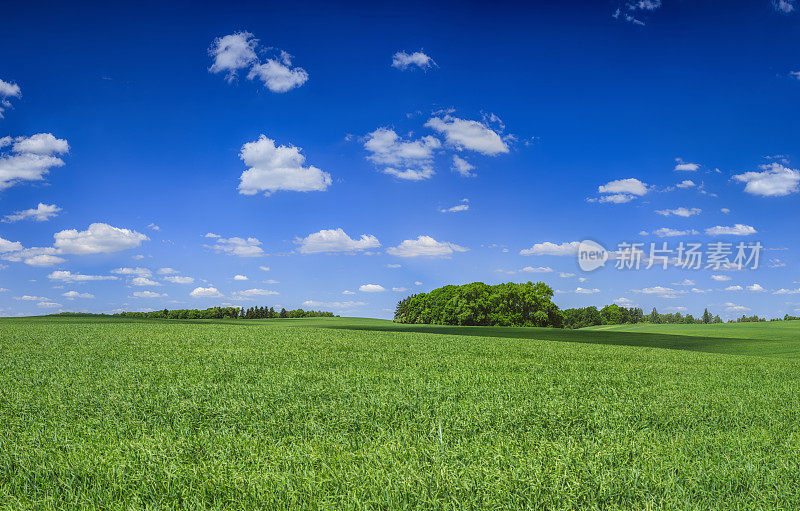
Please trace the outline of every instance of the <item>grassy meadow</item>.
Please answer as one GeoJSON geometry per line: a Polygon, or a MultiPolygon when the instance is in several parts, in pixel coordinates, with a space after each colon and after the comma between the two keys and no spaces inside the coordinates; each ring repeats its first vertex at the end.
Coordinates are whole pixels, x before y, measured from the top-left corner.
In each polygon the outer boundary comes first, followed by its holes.
{"type": "Polygon", "coordinates": [[[351,318],[287,320],[180,321],[77,318],[0,319],[0,508],[152,508],[365,509],[369,508],[736,509],[795,509],[800,507],[800,322],[717,325],[639,325],[576,330],[398,325],[386,321],[351,318]]]}

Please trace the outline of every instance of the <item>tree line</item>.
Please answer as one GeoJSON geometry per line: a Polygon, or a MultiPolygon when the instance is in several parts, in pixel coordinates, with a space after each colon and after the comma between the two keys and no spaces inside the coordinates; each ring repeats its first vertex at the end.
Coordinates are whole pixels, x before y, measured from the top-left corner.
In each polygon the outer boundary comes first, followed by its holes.
{"type": "MultiPolygon", "coordinates": [[[[492,285],[477,282],[463,285],[450,285],[435,289],[427,293],[414,294],[399,301],[395,309],[394,321],[400,323],[489,326],[529,326],[579,329],[588,326],[643,323],[660,324],[718,324],[724,322],[719,315],[712,315],[707,308],[697,318],[691,314],[671,313],[659,313],[655,307],[646,316],[641,308],[635,307],[628,308],[613,304],[598,308],[594,306],[561,310],[551,301],[554,293],[551,287],[541,282],[536,283],[528,282],[523,284],[509,283],[492,285]]],[[[743,317],[728,322],[767,321],[757,316],[743,317]]],[[[786,314],[782,320],[795,320],[800,319],[786,314]]]]}
{"type": "Polygon", "coordinates": [[[301,309],[291,310],[282,309],[278,312],[272,307],[251,307],[247,309],[239,307],[214,307],[206,309],[182,309],[170,310],[166,309],[146,312],[122,312],[111,315],[118,317],[145,319],[255,319],[288,318],[329,317],[334,317],[334,313],[323,311],[305,310],[301,309]]]}

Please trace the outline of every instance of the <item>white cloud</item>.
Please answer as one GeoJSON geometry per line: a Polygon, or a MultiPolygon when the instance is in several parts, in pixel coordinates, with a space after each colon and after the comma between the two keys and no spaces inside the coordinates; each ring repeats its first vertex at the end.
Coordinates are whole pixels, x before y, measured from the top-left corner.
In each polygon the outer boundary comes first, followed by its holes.
{"type": "Polygon", "coordinates": [[[679,158],[676,159],[676,164],[674,168],[675,171],[682,171],[693,172],[699,170],[700,166],[699,164],[686,162],[683,161],[679,158]]]}
{"type": "Polygon", "coordinates": [[[208,287],[197,287],[192,291],[190,292],[190,296],[194,297],[203,298],[210,298],[221,297],[223,296],[213,285],[208,287]]]}
{"type": "Polygon", "coordinates": [[[236,74],[238,70],[249,66],[258,60],[255,50],[258,45],[258,40],[254,38],[253,34],[248,32],[243,31],[215,39],[209,51],[209,55],[214,58],[214,62],[209,69],[210,72],[215,73],[223,72],[227,73],[227,79],[229,82],[236,78],[236,74]]]}
{"type": "Polygon", "coordinates": [[[625,297],[621,297],[616,299],[613,303],[623,307],[632,307],[636,304],[633,301],[625,297]]]}
{"type": "Polygon", "coordinates": [[[736,224],[733,226],[716,226],[705,229],[706,234],[713,236],[724,235],[735,235],[739,236],[750,235],[757,233],[757,230],[752,226],[741,224],[736,224]]]}
{"type": "Polygon", "coordinates": [[[376,284],[364,284],[359,287],[359,291],[364,292],[372,293],[377,292],[382,292],[387,290],[383,286],[376,284]]]}
{"type": "Polygon", "coordinates": [[[77,291],[72,290],[62,294],[65,298],[72,300],[72,299],[81,298],[88,299],[95,298],[95,296],[89,293],[81,293],[77,291]]]}
{"type": "Polygon", "coordinates": [[[238,281],[245,281],[249,280],[247,276],[243,275],[238,275],[238,274],[233,277],[233,280],[238,281]]]}
{"type": "Polygon", "coordinates": [[[446,213],[463,212],[469,210],[469,199],[462,199],[461,203],[456,205],[449,208],[440,208],[440,213],[446,213]]]}
{"type": "Polygon", "coordinates": [[[11,153],[0,153],[0,191],[22,181],[42,181],[52,168],[60,167],[65,164],[63,160],[55,155],[68,152],[69,146],[66,140],[58,139],[51,134],[40,133],[29,137],[18,137],[14,138],[8,137],[0,138],[0,149],[7,145],[11,145],[11,153]]]}
{"type": "Polygon", "coordinates": [[[306,83],[309,77],[308,73],[302,67],[292,67],[292,56],[285,51],[281,51],[277,58],[271,58],[262,63],[253,65],[248,75],[249,79],[259,78],[270,91],[276,93],[284,93],[301,86],[306,83]]]}
{"type": "Polygon", "coordinates": [[[408,290],[408,288],[404,287],[400,286],[402,287],[392,287],[392,291],[395,292],[404,292],[408,290]]]}
{"type": "Polygon", "coordinates": [[[747,290],[753,292],[766,292],[767,290],[759,284],[755,283],[754,284],[747,286],[746,287],[747,290]]]}
{"type": "Polygon", "coordinates": [[[134,297],[139,298],[155,298],[166,297],[166,294],[160,294],[156,292],[147,290],[143,291],[138,291],[132,293],[134,297]]]}
{"type": "Polygon", "coordinates": [[[791,289],[781,288],[772,293],[772,294],[777,295],[789,295],[800,294],[800,288],[795,289],[791,289]]]}
{"type": "Polygon", "coordinates": [[[259,266],[259,269],[263,271],[270,271],[270,267],[266,266],[259,266]]]}
{"type": "Polygon", "coordinates": [[[600,292],[600,290],[596,288],[592,288],[586,289],[588,288],[577,287],[574,292],[578,294],[595,294],[600,292]]]}
{"type": "Polygon", "coordinates": [[[24,249],[23,245],[19,242],[12,242],[1,237],[0,238],[0,253],[15,252],[24,249]]]}
{"type": "Polygon", "coordinates": [[[675,187],[683,189],[695,187],[697,185],[691,180],[685,180],[680,183],[679,182],[675,187]]]}
{"type": "Polygon", "coordinates": [[[24,263],[31,266],[42,267],[46,267],[65,262],[65,259],[49,254],[43,254],[32,255],[23,259],[24,263]]]}
{"type": "Polygon", "coordinates": [[[679,207],[675,209],[671,209],[657,210],[655,212],[660,215],[667,216],[673,215],[683,217],[689,217],[700,214],[702,210],[698,208],[693,208],[679,207]]]}
{"type": "Polygon", "coordinates": [[[61,211],[61,208],[56,205],[47,205],[40,202],[37,207],[25,210],[18,211],[12,214],[7,215],[3,218],[3,222],[9,223],[27,219],[31,219],[39,222],[46,221],[55,216],[61,211]]]}
{"type": "Polygon", "coordinates": [[[561,272],[559,273],[559,277],[564,278],[570,278],[575,276],[575,273],[571,273],[561,272]]]}
{"type": "Polygon", "coordinates": [[[534,244],[531,248],[522,250],[520,251],[520,255],[544,255],[567,256],[572,256],[577,255],[578,248],[580,243],[576,241],[574,242],[566,242],[559,244],[550,242],[546,242],[534,244]]]}
{"type": "Polygon", "coordinates": [[[430,128],[444,135],[447,143],[459,150],[471,150],[490,156],[509,152],[509,148],[500,135],[481,122],[457,118],[450,115],[445,115],[441,117],[433,117],[426,122],[425,126],[430,128]]]}
{"type": "Polygon", "coordinates": [[[354,295],[357,294],[353,291],[349,290],[344,290],[342,293],[342,294],[347,295],[354,295]]]}
{"type": "Polygon", "coordinates": [[[163,267],[165,268],[160,268],[157,272],[157,274],[162,275],[170,275],[179,273],[179,271],[169,267],[163,267]]]}
{"type": "Polygon", "coordinates": [[[5,109],[11,107],[11,103],[8,98],[21,96],[21,88],[17,84],[4,81],[5,80],[0,79],[0,120],[4,117],[3,113],[5,109]]]}
{"type": "Polygon", "coordinates": [[[475,166],[471,164],[466,160],[457,155],[453,155],[453,162],[452,169],[456,172],[463,177],[475,177],[477,174],[471,171],[475,170],[475,166]]]}
{"type": "Polygon", "coordinates": [[[136,276],[145,277],[149,277],[153,274],[150,269],[140,267],[132,268],[126,267],[111,269],[110,273],[121,275],[136,276]]]}
{"type": "Polygon", "coordinates": [[[676,283],[674,283],[674,285],[683,286],[694,286],[695,284],[695,282],[689,279],[684,279],[683,281],[676,283]]]}
{"type": "Polygon", "coordinates": [[[359,301],[327,302],[312,300],[307,300],[303,302],[303,306],[310,307],[320,307],[336,309],[347,309],[365,306],[368,305],[364,302],[359,301]]]}
{"type": "Polygon", "coordinates": [[[194,282],[194,278],[186,276],[168,276],[163,279],[164,280],[171,283],[182,284],[191,284],[194,282]]]}
{"type": "Polygon", "coordinates": [[[685,294],[687,291],[680,290],[676,290],[671,288],[660,286],[656,286],[631,291],[638,293],[651,295],[655,295],[662,298],[677,298],[681,294],[685,294]]]}
{"type": "Polygon", "coordinates": [[[772,4],[775,10],[787,14],[793,12],[795,9],[795,0],[772,0],[772,4]]]}
{"type": "Polygon", "coordinates": [[[425,136],[418,139],[405,141],[393,130],[381,127],[366,136],[364,147],[369,154],[366,158],[375,164],[384,167],[383,172],[405,180],[417,181],[430,178],[434,173],[432,163],[434,151],[441,147],[441,142],[434,136],[425,136]]]}
{"type": "Polygon", "coordinates": [[[55,241],[54,245],[60,253],[69,254],[88,254],[111,253],[138,247],[142,242],[150,239],[146,236],[133,230],[114,227],[104,223],[91,223],[86,231],[78,231],[74,229],[61,231],[54,234],[55,241]]]}
{"type": "Polygon", "coordinates": [[[136,277],[132,279],[131,284],[135,286],[160,286],[161,284],[148,278],[139,276],[141,277],[136,277]]]}
{"type": "Polygon", "coordinates": [[[554,271],[551,267],[535,267],[527,266],[517,271],[520,273],[550,273],[554,271]]]}
{"type": "Polygon", "coordinates": [[[263,249],[259,246],[263,244],[257,238],[251,237],[246,239],[238,237],[226,238],[217,237],[214,245],[205,245],[207,247],[224,254],[241,257],[260,257],[264,255],[263,249]]]}
{"type": "Polygon", "coordinates": [[[254,288],[235,292],[231,295],[235,299],[249,299],[258,296],[263,296],[278,295],[279,293],[272,290],[254,288]]]}
{"type": "Polygon", "coordinates": [[[156,224],[151,222],[147,227],[155,231],[159,231],[161,230],[160,226],[156,225],[156,224]]]}
{"type": "Polygon", "coordinates": [[[654,231],[652,233],[660,237],[672,237],[679,236],[696,235],[700,233],[695,230],[679,230],[668,228],[661,228],[654,231]]]}
{"type": "Polygon", "coordinates": [[[402,70],[406,70],[410,67],[416,66],[421,69],[425,70],[436,64],[431,57],[420,51],[411,53],[407,53],[404,51],[399,51],[394,54],[392,58],[392,67],[402,70]]]}
{"type": "Polygon", "coordinates": [[[732,211],[728,208],[722,208],[721,207],[720,212],[724,214],[728,214],[732,211]]]}
{"type": "Polygon", "coordinates": [[[24,296],[15,297],[16,300],[21,301],[31,301],[44,300],[48,300],[48,298],[29,295],[22,295],[24,296]]]}
{"type": "Polygon", "coordinates": [[[711,275],[711,279],[721,282],[724,281],[728,281],[732,279],[730,276],[726,275],[711,275]]]}
{"type": "Polygon", "coordinates": [[[648,187],[646,183],[634,178],[627,178],[612,181],[598,187],[599,193],[606,194],[618,194],[640,196],[645,195],[648,191],[648,187]]]}
{"type": "Polygon", "coordinates": [[[68,282],[84,282],[89,281],[112,280],[117,280],[118,277],[109,275],[109,276],[88,275],[82,274],[75,274],[67,270],[59,270],[51,273],[47,276],[50,280],[68,282]]]}
{"type": "Polygon", "coordinates": [[[394,264],[390,263],[385,265],[387,266],[385,267],[389,268],[394,269],[402,267],[402,265],[400,264],[394,264]]]}
{"type": "Polygon", "coordinates": [[[276,146],[275,141],[262,134],[256,141],[246,143],[242,146],[240,157],[249,168],[242,173],[240,179],[239,192],[244,195],[253,195],[262,191],[266,197],[277,191],[325,191],[332,182],[331,175],[312,165],[305,166],[305,156],[301,154],[302,149],[295,146],[276,146]]]}
{"type": "Polygon", "coordinates": [[[47,301],[49,302],[41,302],[37,303],[37,306],[41,308],[57,308],[63,306],[60,304],[55,302],[51,302],[47,301]]]}
{"type": "Polygon", "coordinates": [[[739,305],[729,302],[728,302],[723,305],[726,306],[726,311],[737,312],[744,312],[752,310],[750,308],[745,306],[739,305]]]}
{"type": "Polygon", "coordinates": [[[304,254],[323,253],[346,252],[353,252],[376,248],[381,246],[378,240],[375,236],[371,235],[362,234],[360,239],[353,239],[348,236],[342,228],[324,230],[310,234],[304,238],[296,238],[295,243],[300,245],[299,252],[304,254]]]}
{"type": "Polygon", "coordinates": [[[725,288],[725,291],[742,291],[744,288],[742,286],[738,285],[732,285],[725,288]]]}
{"type": "Polygon", "coordinates": [[[745,192],[750,194],[770,197],[785,196],[800,191],[800,171],[788,168],[778,163],[774,162],[766,165],[761,165],[762,172],[747,172],[742,174],[734,175],[732,179],[746,184],[745,188],[745,192]]]}
{"type": "Polygon", "coordinates": [[[449,242],[439,242],[429,236],[420,235],[416,240],[405,240],[396,247],[389,247],[386,252],[391,255],[408,258],[413,257],[425,256],[432,257],[448,257],[457,252],[465,252],[469,249],[449,242]]]}

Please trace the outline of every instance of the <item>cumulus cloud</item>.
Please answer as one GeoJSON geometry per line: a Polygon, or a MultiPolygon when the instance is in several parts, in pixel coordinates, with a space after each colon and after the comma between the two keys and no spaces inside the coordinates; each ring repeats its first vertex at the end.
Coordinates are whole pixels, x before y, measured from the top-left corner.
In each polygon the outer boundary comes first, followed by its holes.
{"type": "Polygon", "coordinates": [[[292,56],[285,51],[281,51],[279,57],[275,58],[271,58],[262,63],[253,65],[248,75],[249,79],[259,78],[263,83],[271,92],[280,93],[284,93],[301,86],[308,80],[309,76],[307,72],[301,67],[292,67],[292,56]]]}
{"type": "Polygon", "coordinates": [[[21,210],[11,214],[7,215],[3,218],[3,222],[9,223],[29,219],[40,222],[46,221],[57,215],[61,210],[61,208],[54,204],[50,205],[39,203],[37,207],[25,210],[21,210]]]}
{"type": "Polygon", "coordinates": [[[706,234],[713,236],[726,235],[733,235],[742,236],[756,234],[757,230],[752,226],[741,224],[736,224],[733,226],[719,226],[710,227],[705,230],[706,234]]]}
{"type": "Polygon", "coordinates": [[[132,268],[126,267],[122,267],[111,270],[110,273],[118,275],[149,277],[152,275],[152,271],[146,268],[140,267],[132,268]]]}
{"type": "Polygon", "coordinates": [[[675,171],[679,171],[692,172],[699,170],[700,165],[695,163],[685,162],[681,158],[676,158],[676,164],[674,168],[675,171]]]}
{"type": "Polygon", "coordinates": [[[0,120],[5,116],[3,114],[5,109],[11,107],[11,103],[9,98],[17,97],[17,98],[21,96],[21,88],[17,84],[4,81],[5,80],[0,79],[0,120]]]}
{"type": "Polygon", "coordinates": [[[256,49],[258,42],[250,32],[244,31],[216,38],[209,49],[209,54],[214,60],[213,65],[208,70],[213,73],[218,73],[222,72],[226,73],[226,79],[230,82],[236,78],[238,70],[248,67],[259,59],[256,54],[256,49]]]}
{"type": "Polygon", "coordinates": [[[359,287],[359,291],[368,293],[381,292],[386,291],[386,290],[383,286],[376,284],[364,284],[359,287]]]}
{"type": "Polygon", "coordinates": [[[264,62],[260,62],[258,55],[259,40],[250,32],[244,31],[216,38],[209,49],[209,55],[214,59],[209,71],[213,73],[226,73],[226,79],[229,83],[236,79],[239,71],[249,67],[248,80],[260,79],[271,92],[283,93],[302,85],[308,80],[308,73],[301,67],[292,67],[292,57],[288,52],[271,49],[264,50],[276,52],[274,58],[267,58],[264,62]]]}
{"type": "Polygon", "coordinates": [[[673,215],[683,217],[689,217],[700,214],[702,210],[698,208],[693,208],[679,207],[675,209],[671,209],[657,210],[655,212],[660,215],[667,216],[673,215]]]}
{"type": "Polygon", "coordinates": [[[48,275],[48,279],[55,281],[59,281],[68,283],[77,282],[97,281],[106,280],[117,280],[118,277],[111,275],[89,275],[77,273],[73,273],[67,270],[60,270],[52,272],[48,275]]]}
{"type": "Polygon", "coordinates": [[[175,274],[180,273],[179,271],[169,267],[163,267],[165,268],[160,268],[157,272],[157,274],[162,275],[171,275],[175,274]]]}
{"type": "Polygon", "coordinates": [[[62,294],[65,298],[72,300],[72,299],[81,298],[88,299],[95,298],[95,296],[89,293],[83,293],[76,291],[72,290],[62,294]]]}
{"type": "Polygon", "coordinates": [[[391,247],[387,249],[387,253],[395,256],[407,258],[424,256],[431,257],[449,257],[456,252],[465,252],[469,249],[453,243],[447,242],[440,242],[429,236],[418,236],[416,240],[405,240],[396,247],[391,247]]]}
{"type": "Polygon", "coordinates": [[[377,238],[372,235],[362,234],[359,239],[354,239],[349,237],[342,228],[324,230],[310,234],[304,238],[296,238],[295,243],[299,245],[299,252],[304,254],[346,252],[356,252],[380,247],[381,245],[377,238]]]}
{"type": "Polygon", "coordinates": [[[463,177],[475,177],[478,175],[472,171],[475,170],[475,166],[471,164],[466,160],[457,155],[453,155],[453,161],[452,170],[458,174],[463,177]]]}
{"type": "Polygon", "coordinates": [[[652,232],[659,237],[672,237],[681,236],[696,235],[700,233],[695,230],[691,229],[685,230],[680,230],[669,228],[660,228],[652,232]]]}
{"type": "Polygon", "coordinates": [[[596,288],[587,288],[577,287],[574,292],[578,294],[595,294],[600,292],[600,290],[596,288]]]}
{"type": "Polygon", "coordinates": [[[168,295],[146,290],[142,291],[133,292],[132,295],[137,298],[156,298],[165,297],[168,295]]]}
{"type": "Polygon", "coordinates": [[[721,282],[724,281],[728,281],[732,279],[730,276],[726,275],[711,275],[711,279],[721,282]]]}
{"type": "Polygon", "coordinates": [[[459,150],[472,150],[488,156],[493,156],[503,153],[509,153],[509,148],[499,134],[491,129],[484,123],[472,120],[462,119],[447,114],[438,117],[434,116],[426,122],[425,126],[443,134],[447,143],[459,150]]]}
{"type": "Polygon", "coordinates": [[[12,242],[1,237],[0,238],[0,253],[14,252],[19,251],[24,249],[23,245],[19,242],[12,242]]]}
{"type": "Polygon", "coordinates": [[[186,276],[168,276],[163,279],[164,280],[171,283],[182,284],[191,284],[194,282],[194,278],[186,276]]]}
{"type": "Polygon", "coordinates": [[[794,11],[796,7],[795,0],[772,0],[772,4],[774,9],[779,12],[786,14],[790,13],[794,11]]]}
{"type": "Polygon", "coordinates": [[[676,290],[668,287],[660,286],[655,286],[636,290],[633,290],[633,292],[643,294],[651,295],[655,295],[661,298],[670,298],[668,299],[676,298],[680,295],[686,293],[686,291],[680,290],[676,290]]]}
{"type": "Polygon", "coordinates": [[[407,53],[404,51],[399,51],[394,54],[392,58],[392,67],[402,70],[406,70],[415,67],[425,70],[435,65],[435,63],[432,58],[421,51],[417,51],[412,53],[407,53]]]}
{"type": "Polygon", "coordinates": [[[42,181],[52,168],[60,167],[65,164],[63,160],[55,155],[68,152],[69,146],[66,140],[59,139],[48,133],[41,133],[28,137],[8,137],[0,138],[0,191],[23,181],[42,181]],[[11,146],[10,151],[1,151],[5,146],[11,146]]]}
{"type": "Polygon", "coordinates": [[[678,188],[683,189],[695,187],[697,185],[691,180],[685,180],[675,185],[678,188]]]}
{"type": "Polygon", "coordinates": [[[132,285],[141,287],[148,286],[160,286],[161,284],[146,277],[139,276],[141,277],[136,277],[131,280],[132,285]]]}
{"type": "Polygon", "coordinates": [[[612,181],[597,188],[600,193],[625,193],[639,196],[647,194],[647,185],[639,180],[634,178],[628,178],[612,181]]]}
{"type": "Polygon", "coordinates": [[[215,237],[215,243],[212,245],[204,245],[207,247],[224,254],[241,257],[260,257],[264,255],[264,250],[259,246],[263,244],[256,237],[249,237],[246,239],[238,237],[225,238],[219,237],[215,237]]]}
{"type": "Polygon", "coordinates": [[[121,251],[138,247],[143,242],[150,239],[146,236],[133,230],[114,227],[104,223],[91,223],[86,231],[80,231],[73,229],[60,231],[54,234],[55,241],[54,245],[62,254],[87,254],[110,253],[121,251]]]}
{"type": "Polygon", "coordinates": [[[574,242],[554,243],[550,242],[536,243],[531,248],[522,250],[520,251],[520,255],[544,255],[567,256],[576,256],[580,243],[576,241],[574,242]]]}
{"type": "Polygon", "coordinates": [[[325,191],[332,182],[331,175],[312,165],[305,166],[305,156],[301,154],[302,149],[298,147],[282,145],[276,146],[275,141],[262,134],[256,141],[246,143],[242,146],[240,157],[248,168],[241,175],[238,190],[242,195],[252,195],[263,192],[266,197],[277,191],[325,191]]]}
{"type": "Polygon", "coordinates": [[[233,280],[238,281],[245,281],[249,280],[247,276],[243,275],[238,275],[238,274],[233,277],[233,280]]]}
{"type": "Polygon", "coordinates": [[[232,298],[237,299],[250,299],[254,297],[263,296],[278,295],[279,293],[275,291],[264,289],[255,288],[239,291],[237,291],[232,294],[232,298]]]}
{"type": "Polygon", "coordinates": [[[788,168],[778,163],[774,162],[769,164],[760,166],[763,172],[747,172],[742,174],[734,175],[733,179],[739,182],[746,183],[745,188],[745,193],[769,197],[786,196],[800,191],[800,171],[788,168]]]}
{"type": "Polygon", "coordinates": [[[392,129],[381,127],[370,133],[366,136],[364,147],[369,154],[366,159],[383,168],[383,172],[401,179],[413,181],[418,181],[430,178],[434,174],[433,165],[434,152],[441,147],[441,142],[434,136],[425,136],[415,140],[404,140],[392,129]]]}
{"type": "Polygon", "coordinates": [[[190,296],[200,298],[214,298],[223,296],[214,286],[210,286],[208,287],[197,287],[192,291],[190,292],[190,296]]]}

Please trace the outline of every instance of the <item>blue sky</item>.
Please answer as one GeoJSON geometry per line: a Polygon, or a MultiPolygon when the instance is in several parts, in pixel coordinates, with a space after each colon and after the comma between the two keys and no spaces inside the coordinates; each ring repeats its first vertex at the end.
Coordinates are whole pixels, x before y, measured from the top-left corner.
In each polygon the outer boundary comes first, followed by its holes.
{"type": "Polygon", "coordinates": [[[735,2],[645,0],[633,2],[407,3],[402,6],[239,3],[200,8],[189,2],[66,5],[28,2],[6,6],[0,24],[0,106],[0,315],[202,307],[223,304],[321,308],[348,315],[388,317],[399,297],[451,283],[543,280],[554,287],[559,307],[616,303],[698,314],[706,307],[725,318],[754,313],[771,317],[800,311],[796,224],[799,207],[797,150],[800,112],[800,4],[786,0],[735,2]],[[612,264],[591,273],[579,270],[575,242],[591,239],[614,251],[619,243],[762,243],[759,269],[619,271],[612,264]]]}

